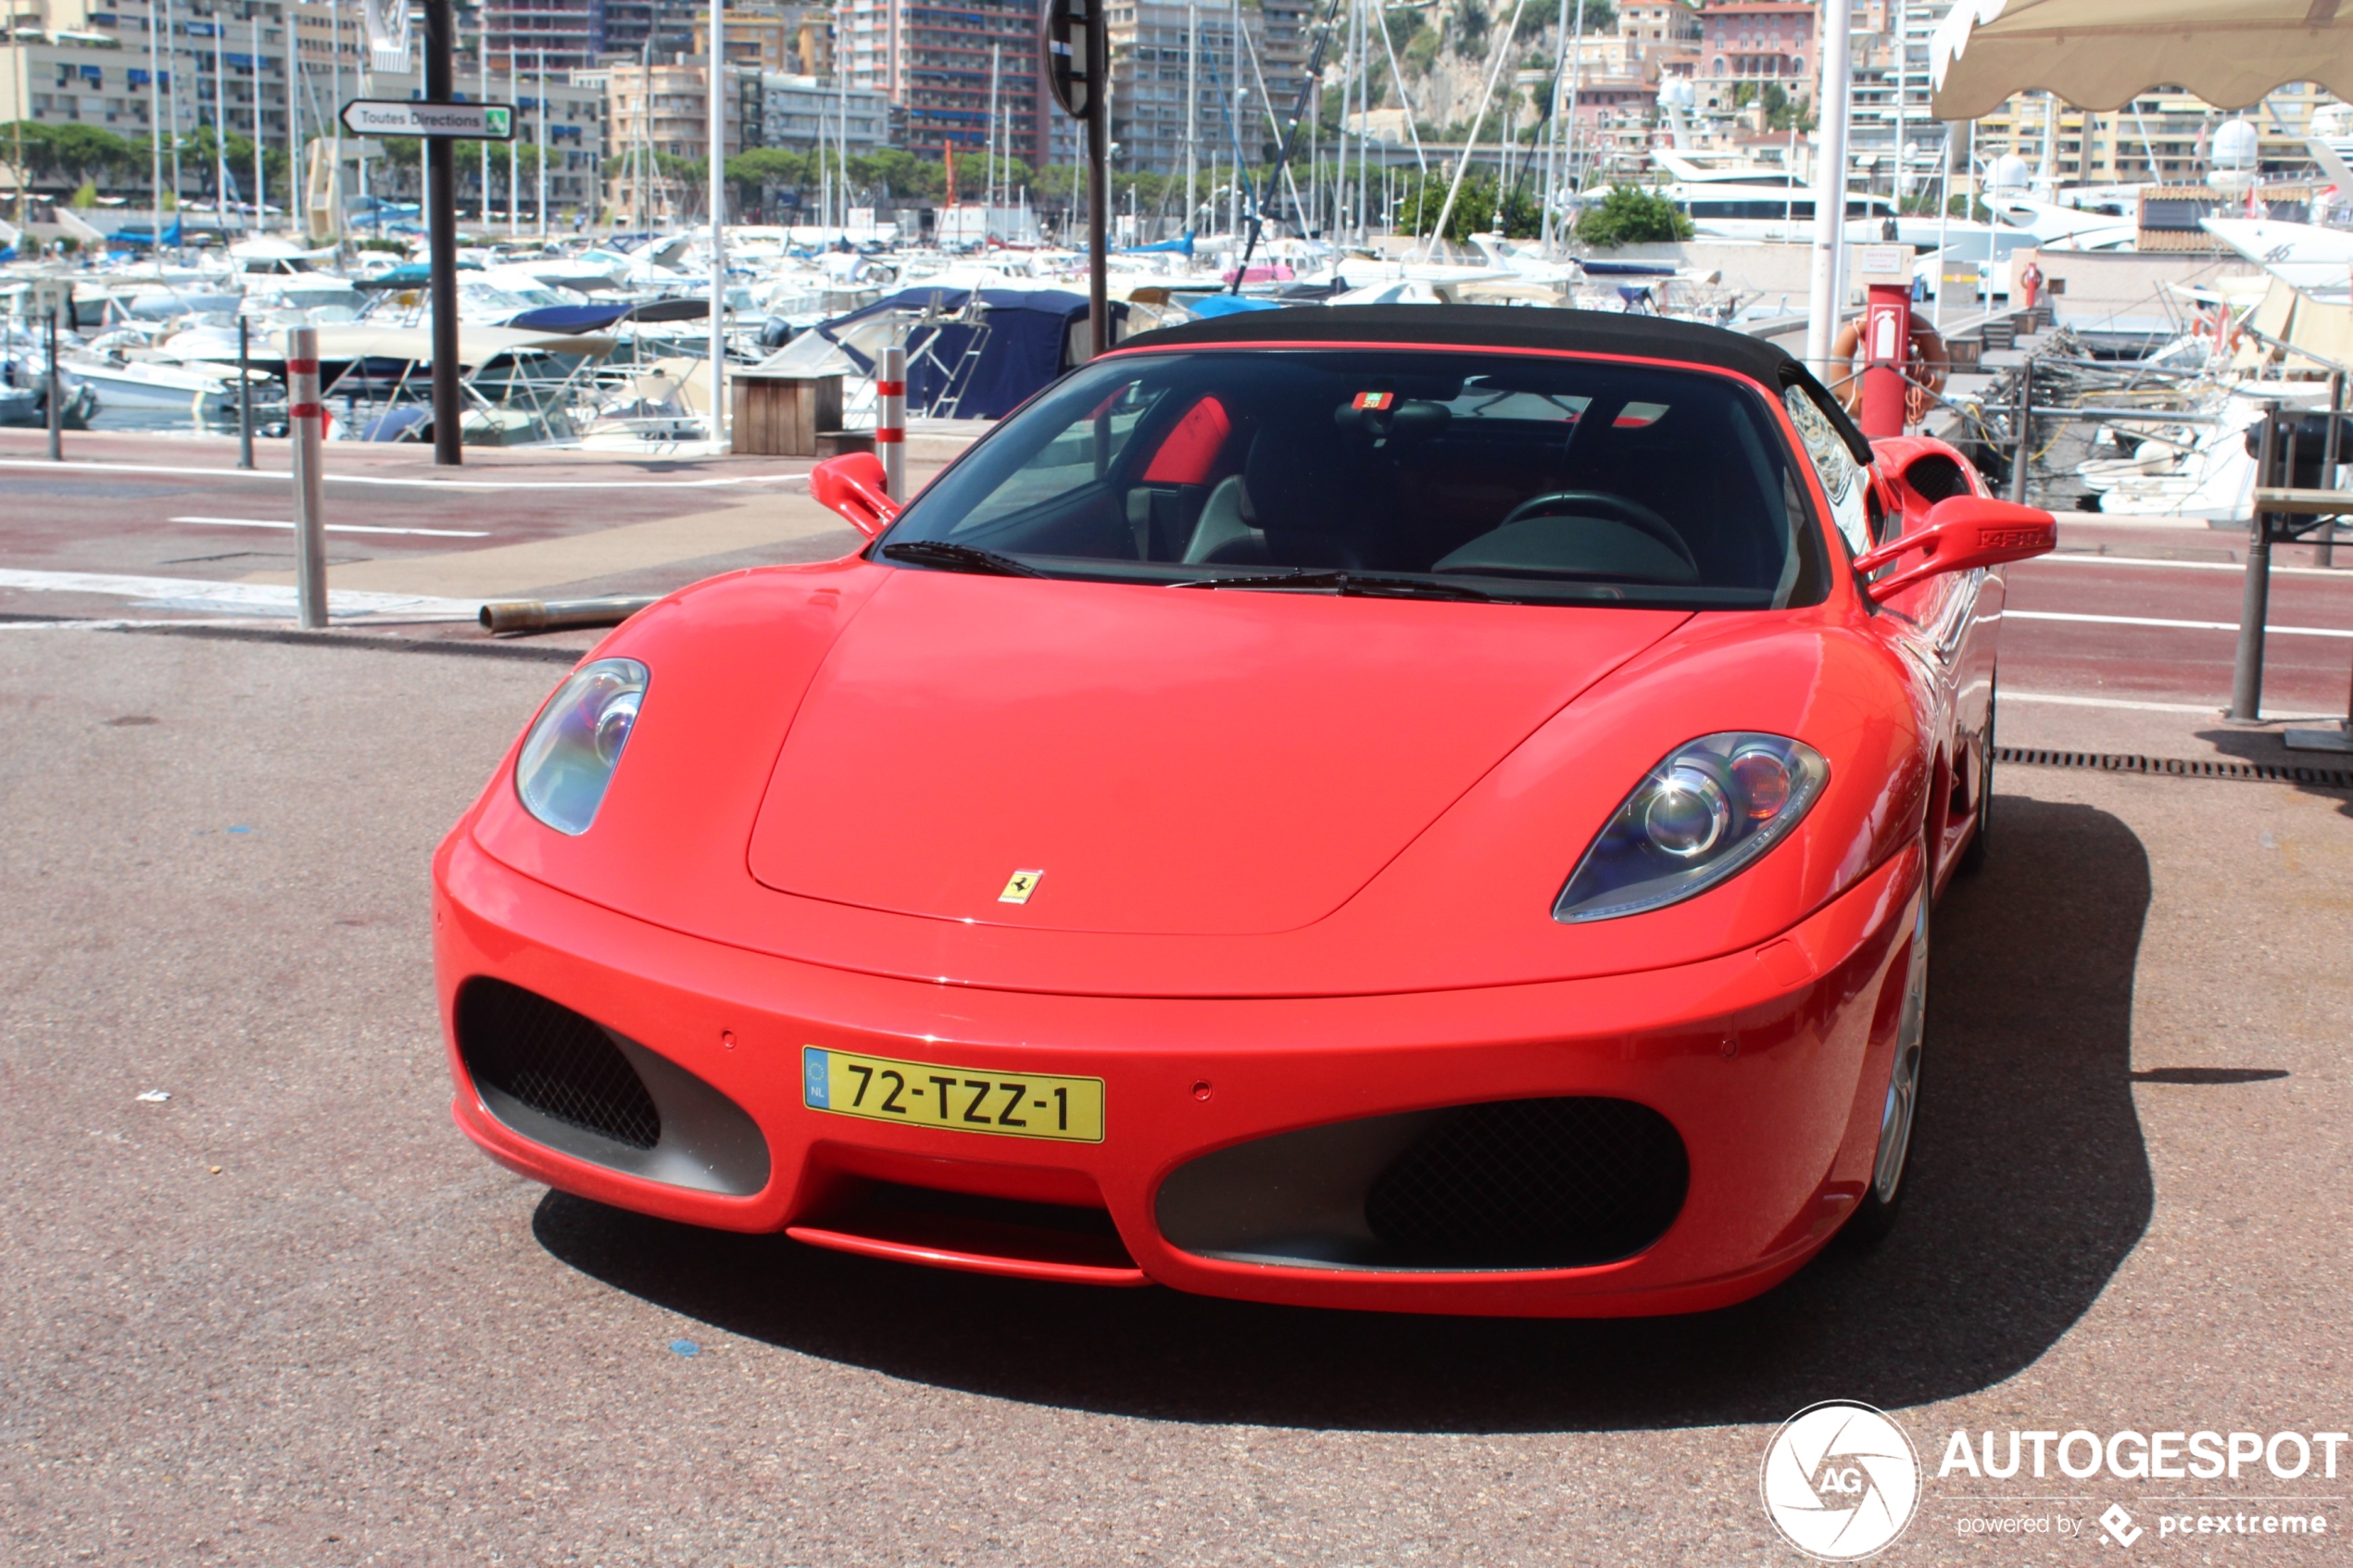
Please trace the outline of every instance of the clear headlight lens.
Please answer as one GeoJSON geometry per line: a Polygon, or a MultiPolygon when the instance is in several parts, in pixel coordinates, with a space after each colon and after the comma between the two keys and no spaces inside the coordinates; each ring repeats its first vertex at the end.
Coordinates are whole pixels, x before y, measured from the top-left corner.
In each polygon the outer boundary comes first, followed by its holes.
{"type": "Polygon", "coordinates": [[[1652,770],[1604,826],[1567,882],[1554,909],[1554,919],[1574,923],[1617,918],[1666,907],[1706,890],[1749,866],[1793,829],[1820,793],[1830,771],[1821,755],[1799,741],[1770,734],[1731,731],[1702,737],[1679,748],[1652,770]]]}
{"type": "Polygon", "coordinates": [[[574,671],[547,704],[526,739],[516,766],[517,793],[526,809],[542,822],[567,834],[584,834],[593,822],[635,723],[649,679],[647,666],[630,659],[601,659],[574,671]]]}

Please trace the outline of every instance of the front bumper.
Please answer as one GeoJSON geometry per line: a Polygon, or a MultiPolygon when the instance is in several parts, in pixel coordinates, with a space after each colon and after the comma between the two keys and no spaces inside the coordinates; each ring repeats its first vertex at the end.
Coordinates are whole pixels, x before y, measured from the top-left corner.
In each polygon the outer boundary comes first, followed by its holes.
{"type": "Polygon", "coordinates": [[[1512,1315],[1621,1315],[1704,1310],[1743,1299],[1786,1278],[1833,1234],[1864,1191],[1893,1045],[1893,1007],[1922,866],[1917,849],[1899,854],[1784,935],[1757,948],[1673,969],[1552,984],[1376,996],[1233,1000],[1112,997],[1004,992],[858,974],[745,951],[636,921],[532,881],[487,856],[462,827],[442,847],[434,866],[436,969],[459,1126],[490,1155],[517,1172],[577,1196],[673,1220],[984,1272],[1109,1284],[1154,1282],[1203,1294],[1302,1305],[1512,1315]],[[1588,1267],[1465,1270],[1307,1266],[1188,1253],[1164,1236],[1154,1208],[1164,1181],[1200,1155],[1293,1129],[1477,1102],[1566,1096],[1628,1099],[1664,1114],[1689,1151],[1689,1194],[1666,1234],[1635,1256],[1588,1267]],[[749,1115],[767,1147],[763,1183],[743,1197],[663,1181],[559,1151],[495,1114],[466,1070],[455,1032],[458,988],[481,976],[551,997],[712,1087],[749,1115]],[[1106,1136],[1096,1145],[1020,1139],[849,1118],[803,1105],[801,1059],[805,1046],[884,1058],[1105,1081],[1106,1136]],[[849,1190],[872,1184],[1108,1212],[1117,1244],[992,1248],[985,1223],[956,1245],[836,1219],[849,1190]]]}

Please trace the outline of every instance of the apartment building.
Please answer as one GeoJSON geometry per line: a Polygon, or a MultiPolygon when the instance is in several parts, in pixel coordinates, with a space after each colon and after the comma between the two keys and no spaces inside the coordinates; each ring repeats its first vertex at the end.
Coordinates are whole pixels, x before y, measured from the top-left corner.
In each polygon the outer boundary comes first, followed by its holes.
{"type": "Polygon", "coordinates": [[[1868,0],[1852,13],[1855,66],[1852,79],[1849,144],[1856,182],[1884,191],[1894,188],[1900,162],[1906,192],[1919,193],[1941,177],[1945,127],[1934,118],[1929,64],[1931,37],[1951,6],[1951,0],[1868,0]]]}
{"type": "Polygon", "coordinates": [[[821,144],[834,148],[846,143],[852,156],[872,151],[887,144],[890,112],[886,95],[869,89],[852,89],[812,75],[771,72],[762,76],[760,145],[803,150],[821,144]]]}
{"type": "Polygon", "coordinates": [[[2186,94],[2152,92],[2114,112],[2087,114],[2040,93],[2021,94],[1974,123],[1974,159],[1983,169],[2007,154],[2020,157],[2036,178],[2061,186],[2155,182],[2167,185],[2199,184],[2210,175],[2213,135],[2228,119],[2245,119],[2255,126],[2259,139],[2259,170],[2267,179],[2309,173],[2314,165],[2307,142],[2312,112],[2338,100],[2312,83],[2292,83],[2276,90],[2251,110],[2221,111],[2186,94]]]}
{"type": "MultiPolygon", "coordinates": [[[[647,66],[624,60],[573,73],[574,85],[600,87],[605,94],[608,161],[612,172],[605,186],[605,200],[616,212],[658,214],[676,220],[674,180],[660,174],[660,159],[643,155],[657,154],[669,158],[703,159],[708,154],[709,72],[706,65],[689,62],[647,66]]],[[[724,67],[721,88],[724,94],[723,158],[761,144],[762,76],[755,68],[724,67]]]]}
{"type": "MultiPolygon", "coordinates": [[[[120,9],[107,0],[9,0],[11,68],[0,73],[0,121],[92,125],[142,140],[157,129],[167,136],[213,125],[279,149],[289,145],[289,41],[283,0],[183,0],[175,6],[140,2],[120,9]]],[[[218,168],[182,156],[178,161],[176,190],[182,200],[209,199],[218,168]]],[[[298,115],[302,127],[316,126],[333,108],[325,83],[307,84],[298,115]]],[[[150,194],[151,174],[141,171],[100,176],[101,188],[143,197],[150,194]]],[[[250,162],[228,170],[232,200],[250,201],[253,179],[250,162]]]]}
{"type": "Polygon", "coordinates": [[[1816,7],[1801,0],[1719,0],[1700,11],[1699,61],[1693,76],[1696,101],[1700,107],[1721,112],[1733,109],[1741,86],[1778,85],[1793,96],[1813,96],[1813,77],[1820,69],[1815,46],[1816,7]]]}
{"type": "Polygon", "coordinates": [[[1013,157],[1036,165],[1044,162],[1049,113],[1055,113],[1038,70],[1038,14],[1033,0],[963,0],[951,6],[926,0],[841,0],[835,8],[837,68],[846,73],[852,86],[884,94],[900,125],[896,144],[935,159],[950,149],[982,151],[991,141],[992,62],[995,58],[996,144],[1013,157]]]}
{"type": "Polygon", "coordinates": [[[1193,82],[1191,114],[1200,167],[1231,162],[1237,142],[1252,163],[1265,159],[1297,107],[1305,73],[1304,7],[1269,0],[1250,10],[1210,0],[1114,0],[1105,10],[1113,61],[1109,110],[1114,168],[1126,171],[1178,172],[1185,167],[1188,120],[1187,82],[1193,82]]]}
{"type": "Polygon", "coordinates": [[[522,69],[535,71],[543,56],[550,71],[564,72],[593,66],[606,47],[606,0],[486,0],[480,13],[481,45],[494,72],[522,69]]]}
{"type": "Polygon", "coordinates": [[[1187,160],[1189,77],[1192,83],[1191,122],[1197,167],[1210,168],[1231,160],[1235,88],[1241,84],[1245,117],[1259,102],[1246,59],[1237,58],[1236,13],[1224,4],[1188,4],[1181,0],[1142,0],[1139,3],[1113,4],[1107,11],[1113,73],[1108,112],[1114,166],[1123,170],[1182,171],[1187,160]]]}

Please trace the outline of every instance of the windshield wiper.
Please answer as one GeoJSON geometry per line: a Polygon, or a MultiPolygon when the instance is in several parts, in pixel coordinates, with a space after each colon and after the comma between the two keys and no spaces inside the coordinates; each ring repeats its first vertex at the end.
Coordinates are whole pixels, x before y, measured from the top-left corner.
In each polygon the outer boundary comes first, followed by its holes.
{"type": "Polygon", "coordinates": [[[1343,596],[1417,597],[1471,601],[1490,601],[1494,596],[1470,585],[1421,578],[1333,571],[1302,571],[1298,572],[1245,574],[1189,580],[1169,584],[1174,587],[1264,589],[1274,588],[1329,589],[1343,596]]]}
{"type": "Polygon", "coordinates": [[[1041,578],[1045,573],[1005,554],[971,546],[941,541],[905,541],[884,546],[879,553],[891,560],[947,570],[983,574],[1041,578]]]}

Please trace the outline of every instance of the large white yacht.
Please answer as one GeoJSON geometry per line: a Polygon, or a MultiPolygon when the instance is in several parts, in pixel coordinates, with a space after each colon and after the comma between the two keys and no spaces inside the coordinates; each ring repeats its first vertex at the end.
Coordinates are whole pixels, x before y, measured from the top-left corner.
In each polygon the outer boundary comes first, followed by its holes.
{"type": "MultiPolygon", "coordinates": [[[[1670,179],[1659,191],[1688,214],[1700,237],[1803,242],[1812,237],[1816,201],[1812,186],[1781,169],[1734,153],[1659,148],[1651,153],[1655,166],[1670,179]]],[[[1886,196],[1850,191],[1845,198],[1848,238],[1864,242],[1883,237],[1887,222],[1899,219],[1894,203],[1886,196]]]]}

